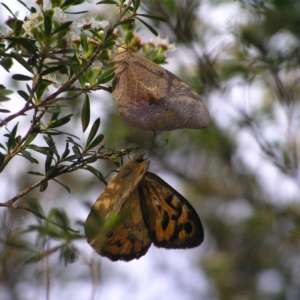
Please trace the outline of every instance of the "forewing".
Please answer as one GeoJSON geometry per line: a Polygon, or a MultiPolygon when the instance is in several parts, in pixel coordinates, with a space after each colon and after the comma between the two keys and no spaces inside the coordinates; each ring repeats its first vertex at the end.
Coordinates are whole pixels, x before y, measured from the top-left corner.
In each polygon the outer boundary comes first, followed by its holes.
{"type": "Polygon", "coordinates": [[[140,206],[138,191],[135,189],[125,201],[119,213],[119,218],[115,224],[105,230],[105,237],[103,241],[100,245],[90,244],[95,248],[99,247],[98,249],[100,254],[114,261],[120,260],[129,261],[133,259],[138,259],[146,253],[151,244],[148,230],[144,222],[140,206]]]}
{"type": "Polygon", "coordinates": [[[145,223],[148,228],[150,238],[155,246],[167,248],[190,248],[195,247],[202,243],[204,236],[203,228],[200,220],[196,212],[190,203],[185,198],[159,177],[153,173],[147,172],[138,187],[142,211],[145,223]]]}
{"type": "Polygon", "coordinates": [[[157,131],[172,130],[180,128],[192,128],[196,129],[208,126],[210,122],[210,116],[208,111],[198,94],[176,76],[158,65],[147,59],[134,53],[122,49],[123,52],[118,52],[114,58],[114,62],[116,66],[115,75],[112,86],[115,100],[116,100],[120,116],[125,123],[139,130],[157,131]]]}
{"type": "Polygon", "coordinates": [[[100,254],[108,257],[113,260],[130,260],[141,256],[145,254],[150,245],[148,237],[148,232],[143,221],[141,210],[139,206],[139,200],[136,188],[138,184],[143,177],[149,165],[149,161],[139,161],[140,158],[138,157],[122,166],[117,174],[111,179],[103,192],[98,198],[91,210],[85,223],[85,233],[88,241],[95,250],[100,254]],[[144,238],[144,233],[147,238],[144,238]]]}

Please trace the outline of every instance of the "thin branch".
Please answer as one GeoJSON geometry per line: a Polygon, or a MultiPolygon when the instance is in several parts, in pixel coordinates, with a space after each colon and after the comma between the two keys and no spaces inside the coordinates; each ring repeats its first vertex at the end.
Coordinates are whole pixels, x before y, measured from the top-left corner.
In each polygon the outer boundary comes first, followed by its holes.
{"type": "Polygon", "coordinates": [[[79,234],[81,232],[77,230],[75,230],[69,227],[63,226],[60,224],[49,219],[43,215],[36,211],[28,207],[18,205],[18,206],[12,204],[10,205],[6,205],[6,203],[0,203],[0,207],[5,207],[20,210],[24,210],[33,214],[43,220],[47,221],[47,222],[52,224],[62,229],[66,229],[71,232],[79,234]]]}

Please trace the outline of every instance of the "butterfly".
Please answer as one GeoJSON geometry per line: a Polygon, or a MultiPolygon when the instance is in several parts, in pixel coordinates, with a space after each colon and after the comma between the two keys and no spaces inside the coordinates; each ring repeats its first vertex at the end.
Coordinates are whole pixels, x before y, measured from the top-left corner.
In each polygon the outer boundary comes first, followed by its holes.
{"type": "Polygon", "coordinates": [[[119,48],[112,60],[116,67],[112,87],[113,94],[116,101],[119,114],[124,123],[138,130],[153,131],[164,131],[185,128],[197,129],[207,127],[210,123],[210,115],[205,105],[197,93],[190,88],[186,83],[170,72],[149,60],[126,49],[119,48]]]}
{"type": "Polygon", "coordinates": [[[158,176],[147,171],[150,162],[143,159],[143,156],[138,156],[123,165],[111,179],[102,193],[98,198],[92,208],[85,223],[85,232],[88,242],[97,253],[114,261],[122,260],[127,261],[140,258],[147,252],[152,243],[156,246],[171,249],[182,249],[195,247],[201,244],[204,238],[204,232],[200,219],[191,204],[180,194],[158,176]]]}

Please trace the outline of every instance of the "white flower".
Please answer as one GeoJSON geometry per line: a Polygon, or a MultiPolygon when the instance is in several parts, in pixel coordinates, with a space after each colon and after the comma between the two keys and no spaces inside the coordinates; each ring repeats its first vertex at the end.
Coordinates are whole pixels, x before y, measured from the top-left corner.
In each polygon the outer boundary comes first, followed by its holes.
{"type": "Polygon", "coordinates": [[[90,27],[96,30],[98,30],[101,28],[105,28],[108,24],[109,26],[109,22],[105,20],[104,21],[100,21],[96,20],[96,18],[92,16],[88,17],[84,17],[74,22],[74,27],[78,29],[84,29],[88,27],[90,27]]]}
{"type": "Polygon", "coordinates": [[[53,10],[54,12],[53,16],[53,20],[58,22],[61,23],[65,23],[67,19],[67,16],[61,8],[57,7],[56,6],[53,10]]]}
{"type": "Polygon", "coordinates": [[[158,36],[154,39],[155,40],[151,39],[155,45],[156,47],[163,46],[165,49],[166,47],[167,53],[172,52],[173,52],[177,49],[175,45],[175,43],[169,44],[169,39],[168,35],[165,39],[163,39],[159,36],[158,36]]]}
{"type": "Polygon", "coordinates": [[[23,30],[24,28],[25,33],[32,37],[33,37],[32,30],[32,29],[37,28],[42,24],[43,24],[43,21],[39,21],[39,19],[41,16],[41,14],[39,13],[31,13],[33,14],[29,15],[27,22],[26,20],[22,25],[23,30]]]}

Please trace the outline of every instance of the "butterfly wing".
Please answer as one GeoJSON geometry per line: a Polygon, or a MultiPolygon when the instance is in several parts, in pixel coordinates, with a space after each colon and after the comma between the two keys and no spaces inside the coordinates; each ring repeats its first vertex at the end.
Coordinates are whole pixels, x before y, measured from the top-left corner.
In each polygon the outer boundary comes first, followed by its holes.
{"type": "Polygon", "coordinates": [[[115,224],[106,230],[105,234],[105,238],[101,246],[100,254],[109,258],[114,261],[120,260],[129,261],[133,259],[137,259],[144,255],[148,250],[151,244],[148,230],[144,222],[140,206],[138,192],[136,188],[125,201],[118,215],[118,219],[115,224]]]}
{"type": "Polygon", "coordinates": [[[111,179],[103,192],[99,197],[93,206],[85,223],[85,232],[87,239],[90,244],[99,254],[107,257],[114,261],[119,260],[123,260],[127,261],[138,258],[146,253],[151,243],[148,237],[148,231],[143,219],[139,201],[139,196],[136,188],[138,184],[142,179],[149,165],[148,161],[140,161],[138,157],[127,163],[122,166],[117,174],[111,179]]]}
{"type": "Polygon", "coordinates": [[[151,241],[158,247],[171,248],[190,248],[195,247],[202,243],[204,236],[203,228],[200,220],[196,212],[190,203],[185,198],[159,177],[153,173],[147,172],[140,183],[138,188],[144,220],[148,228],[151,241]]]}
{"type": "Polygon", "coordinates": [[[115,75],[112,85],[114,97],[117,103],[120,116],[125,123],[136,129],[150,131],[154,130],[159,131],[172,130],[180,128],[200,128],[207,127],[210,122],[210,116],[208,111],[198,94],[190,88],[181,80],[176,76],[160,66],[145,58],[127,50],[121,49],[116,54],[113,60],[116,66],[115,75]]]}

